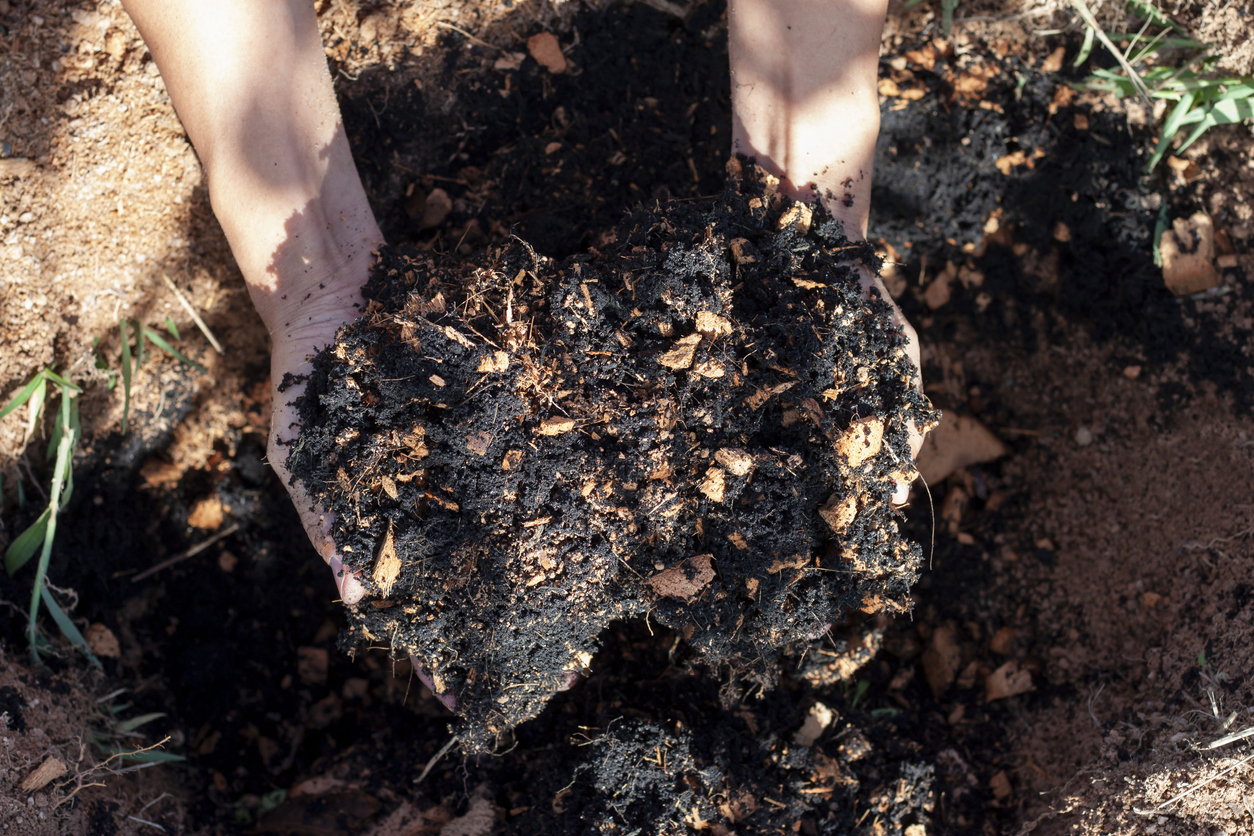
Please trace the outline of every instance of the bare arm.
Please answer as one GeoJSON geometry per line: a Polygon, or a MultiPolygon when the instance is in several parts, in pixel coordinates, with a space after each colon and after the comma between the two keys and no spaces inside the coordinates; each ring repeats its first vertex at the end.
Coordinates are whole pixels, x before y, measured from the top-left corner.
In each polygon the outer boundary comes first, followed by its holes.
{"type": "Polygon", "coordinates": [[[822,197],[830,191],[835,199],[824,201],[835,216],[845,223],[847,235],[853,239],[866,237],[874,151],[879,128],[879,109],[876,89],[878,51],[888,0],[730,0],[729,25],[733,109],[735,114],[733,150],[757,157],[764,168],[782,178],[794,197],[810,200],[814,185],[822,197]]]}
{"type": "MultiPolygon", "coordinates": [[[[296,417],[290,405],[300,388],[276,391],[286,373],[301,375],[310,369],[306,358],[332,341],[337,326],[355,317],[370,264],[370,251],[383,240],[369,206],[348,147],[311,0],[124,0],[124,5],[143,36],[161,72],[175,108],[207,171],[211,203],[272,341],[272,384],[275,388],[269,458],[290,492],[313,543],[339,573],[327,520],[315,511],[282,466],[287,454],[279,443],[291,438],[296,417]]],[[[360,593],[339,576],[342,593],[347,601],[360,593]]]]}
{"type": "MultiPolygon", "coordinates": [[[[821,199],[853,241],[867,237],[874,155],[880,120],[877,87],[878,52],[888,0],[729,0],[729,44],[733,114],[733,151],[756,157],[760,165],[778,177],[789,195],[806,201],[821,199]]],[[[907,350],[917,369],[919,363],[918,339],[912,326],[896,311],[895,316],[907,339],[907,350]]],[[[864,269],[863,288],[878,290],[884,300],[892,301],[881,281],[864,269]]],[[[922,444],[922,436],[911,427],[911,452],[916,456],[922,444]]],[[[893,501],[905,502],[909,486],[900,482],[893,501]]]]}

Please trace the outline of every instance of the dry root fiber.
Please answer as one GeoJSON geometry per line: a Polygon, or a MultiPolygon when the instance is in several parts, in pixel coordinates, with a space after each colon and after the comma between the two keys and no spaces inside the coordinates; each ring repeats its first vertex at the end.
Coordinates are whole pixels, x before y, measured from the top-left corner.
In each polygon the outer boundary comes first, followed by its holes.
{"type": "Polygon", "coordinates": [[[907,422],[935,423],[886,302],[861,290],[860,263],[874,257],[867,246],[849,243],[824,210],[787,200],[759,170],[732,178],[721,201],[658,204],[632,213],[600,249],[554,264],[518,239],[477,265],[438,261],[424,254],[380,252],[365,314],[320,355],[300,410],[305,424],[287,462],[317,503],[335,513],[335,540],[372,595],[351,609],[348,644],[384,644],[422,660],[439,690],[456,695],[463,742],[471,751],[490,747],[496,735],[531,717],[590,664],[603,628],[612,620],[639,617],[676,628],[705,663],[769,687],[781,649],[817,635],[852,609],[901,609],[918,569],[919,548],[901,539],[889,504],[894,474],[910,476],[907,422]]]}

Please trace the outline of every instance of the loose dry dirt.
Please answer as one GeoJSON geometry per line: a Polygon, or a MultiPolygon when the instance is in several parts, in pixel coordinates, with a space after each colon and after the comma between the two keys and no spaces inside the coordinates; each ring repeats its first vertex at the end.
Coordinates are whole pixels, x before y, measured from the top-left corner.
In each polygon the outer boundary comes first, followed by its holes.
{"type": "MultiPolygon", "coordinates": [[[[1246,739],[1204,748],[1254,724],[1247,671],[1254,583],[1251,376],[1254,156],[1245,126],[1219,127],[1151,177],[1144,171],[1155,128],[1143,106],[1070,90],[1081,35],[1062,5],[962,4],[953,38],[937,40],[939,7],[892,8],[881,59],[882,124],[871,235],[890,262],[886,282],[920,332],[928,397],[949,414],[976,419],[993,434],[954,456],[962,466],[914,496],[903,530],[924,548],[912,615],[851,618],[789,657],[777,687],[765,695],[703,672],[691,643],[651,621],[611,624],[583,682],[558,695],[491,758],[449,753],[417,781],[449,738],[450,714],[386,651],[336,652],[345,614],[265,462],[267,346],[210,210],[198,167],[145,50],[117,3],[1,2],[0,101],[0,377],[6,397],[46,363],[84,383],[86,441],[51,570],[81,622],[109,628],[119,645],[96,676],[67,649],[49,672],[24,668],[23,614],[6,606],[0,679],[0,819],[8,832],[154,833],[140,818],[182,833],[516,833],[702,829],[717,833],[1240,833],[1252,825],[1246,739]],[[1172,297],[1151,259],[1154,226],[1163,207],[1168,221],[1210,215],[1219,285],[1197,297],[1172,297]],[[130,434],[120,435],[121,398],[95,357],[117,368],[119,316],[160,326],[170,315],[205,375],[158,355],[136,377],[130,434]],[[128,743],[165,743],[188,762],[109,776],[67,801],[74,779],[105,759],[89,739],[146,712],[165,712],[128,743]],[[173,278],[224,344],[217,356],[163,282],[173,278]],[[33,794],[14,788],[51,755],[68,773],[33,794]],[[225,531],[209,548],[135,584],[131,577],[225,531]]],[[[361,5],[335,1],[318,4],[347,130],[376,212],[391,243],[465,261],[517,231],[543,256],[560,260],[589,250],[634,206],[720,193],[730,128],[722,6],[618,3],[361,5]],[[558,74],[532,58],[529,37],[553,32],[568,66],[558,74]]],[[[21,415],[0,422],[5,540],[31,522],[46,478],[42,435],[25,444],[21,415]]],[[[1215,2],[1170,10],[1219,45],[1234,72],[1249,68],[1238,4],[1215,2]]],[[[30,599],[28,573],[0,580],[0,599],[19,605],[30,599]]]]}

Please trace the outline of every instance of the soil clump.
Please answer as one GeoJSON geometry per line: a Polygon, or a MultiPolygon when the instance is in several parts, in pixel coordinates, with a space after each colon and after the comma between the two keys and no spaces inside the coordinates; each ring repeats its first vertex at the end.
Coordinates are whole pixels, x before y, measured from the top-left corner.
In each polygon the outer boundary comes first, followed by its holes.
{"type": "Polygon", "coordinates": [[[385,251],[367,288],[368,310],[319,356],[301,407],[303,425],[288,462],[315,501],[335,514],[334,537],[369,589],[368,600],[351,608],[346,647],[379,642],[422,661],[439,693],[452,693],[463,721],[459,735],[471,752],[491,747],[494,736],[531,717],[590,663],[606,624],[640,615],[681,632],[705,663],[766,688],[773,686],[780,649],[818,636],[853,609],[906,611],[906,595],[918,572],[920,549],[900,536],[890,502],[895,478],[913,479],[907,426],[934,424],[889,305],[875,293],[865,302],[859,261],[875,258],[869,245],[852,245],[824,210],[786,199],[775,178],[736,170],[720,202],[675,201],[642,207],[605,239],[605,249],[554,263],[517,238],[481,263],[452,264],[385,251]]]}

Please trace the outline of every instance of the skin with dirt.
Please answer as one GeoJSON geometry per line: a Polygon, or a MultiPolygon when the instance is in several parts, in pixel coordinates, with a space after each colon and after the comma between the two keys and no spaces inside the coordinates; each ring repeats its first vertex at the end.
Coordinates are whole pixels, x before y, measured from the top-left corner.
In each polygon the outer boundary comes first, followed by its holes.
{"type": "Polygon", "coordinates": [[[382,252],[367,291],[368,311],[320,355],[301,408],[303,425],[288,462],[315,500],[335,515],[335,538],[368,584],[371,599],[352,607],[346,647],[383,642],[427,665],[438,692],[455,694],[467,751],[490,749],[495,736],[533,716],[590,661],[609,622],[641,616],[682,632],[704,663],[767,688],[775,683],[779,650],[815,637],[856,609],[901,611],[918,571],[920,550],[900,537],[889,502],[896,477],[911,473],[907,425],[934,425],[935,415],[921,394],[889,305],[876,295],[865,303],[857,260],[874,258],[869,246],[850,244],[827,212],[784,198],[771,176],[733,177],[721,201],[655,203],[632,214],[606,239],[605,250],[554,263],[517,238],[480,263],[440,264],[429,258],[382,252]]]}

